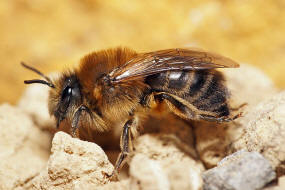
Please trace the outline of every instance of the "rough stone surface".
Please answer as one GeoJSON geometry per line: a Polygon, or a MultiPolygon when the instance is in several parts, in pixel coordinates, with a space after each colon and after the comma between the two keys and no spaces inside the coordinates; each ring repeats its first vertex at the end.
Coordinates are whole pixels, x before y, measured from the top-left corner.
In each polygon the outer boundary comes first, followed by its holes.
{"type": "Polygon", "coordinates": [[[87,189],[94,190],[96,188],[96,190],[133,190],[131,189],[130,188],[130,181],[128,178],[127,180],[123,180],[116,182],[111,182],[105,185],[99,187],[93,187],[91,186],[84,189],[87,189]]]}
{"type": "Polygon", "coordinates": [[[195,122],[196,146],[200,158],[203,162],[207,168],[213,167],[224,157],[228,154],[229,149],[231,149],[230,145],[235,141],[241,137],[242,132],[242,128],[249,122],[251,118],[246,117],[251,110],[256,104],[265,99],[272,96],[277,93],[277,89],[274,86],[271,80],[258,69],[248,65],[242,64],[240,68],[236,69],[225,69],[221,70],[225,73],[226,79],[226,83],[230,91],[231,95],[230,103],[233,108],[238,107],[245,103],[249,104],[239,110],[243,112],[243,116],[237,119],[233,122],[223,124],[219,124],[214,122],[195,122]]]}
{"type": "Polygon", "coordinates": [[[268,160],[265,159],[262,155],[257,152],[253,152],[239,151],[225,158],[220,162],[219,162],[218,166],[207,171],[203,175],[204,186],[203,189],[206,190],[250,190],[254,190],[259,189],[263,187],[268,183],[275,179],[276,175],[268,160]]]}
{"type": "Polygon", "coordinates": [[[239,140],[232,145],[236,150],[240,149],[245,148],[249,151],[257,151],[261,153],[269,160],[270,160],[279,175],[285,174],[285,116],[285,91],[284,91],[269,99],[262,102],[252,110],[250,114],[247,116],[250,121],[248,124],[244,126],[243,134],[239,140]]]}
{"type": "Polygon", "coordinates": [[[142,154],[136,154],[132,160],[130,168],[131,182],[132,189],[139,189],[160,190],[166,190],[170,189],[170,184],[167,175],[163,170],[162,167],[158,161],[149,159],[148,157],[142,154]]]}
{"type": "Polygon", "coordinates": [[[184,189],[197,190],[202,188],[202,184],[201,173],[203,171],[203,167],[200,162],[195,160],[178,148],[176,140],[172,137],[168,135],[142,135],[137,141],[135,147],[136,147],[135,156],[131,159],[130,167],[131,189],[184,189]]]}
{"type": "Polygon", "coordinates": [[[4,104],[0,106],[0,178],[0,189],[6,189],[4,190],[15,189],[21,189],[30,187],[30,181],[36,176],[37,176],[40,170],[45,167],[48,158],[50,146],[49,142],[50,140],[50,136],[36,128],[33,123],[29,116],[20,109],[11,106],[7,104],[4,104]]]}
{"type": "Polygon", "coordinates": [[[94,143],[87,142],[76,139],[63,132],[57,132],[52,142],[51,156],[50,156],[47,167],[43,172],[32,181],[34,189],[81,189],[87,184],[91,185],[98,186],[108,183],[109,181],[105,174],[111,174],[113,167],[103,150],[99,146],[94,143]]]}

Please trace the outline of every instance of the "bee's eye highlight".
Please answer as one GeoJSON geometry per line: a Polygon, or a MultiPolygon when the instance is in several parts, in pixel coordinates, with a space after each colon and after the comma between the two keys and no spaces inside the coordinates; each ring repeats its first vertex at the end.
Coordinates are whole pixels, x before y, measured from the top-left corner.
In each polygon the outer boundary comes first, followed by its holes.
{"type": "Polygon", "coordinates": [[[62,100],[66,99],[66,98],[71,96],[72,92],[72,88],[70,87],[66,87],[63,92],[62,95],[62,100]]]}

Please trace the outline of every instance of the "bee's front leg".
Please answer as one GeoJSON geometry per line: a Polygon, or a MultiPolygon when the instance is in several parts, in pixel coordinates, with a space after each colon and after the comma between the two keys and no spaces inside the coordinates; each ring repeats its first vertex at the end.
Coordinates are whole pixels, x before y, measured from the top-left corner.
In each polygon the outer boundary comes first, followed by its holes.
{"type": "Polygon", "coordinates": [[[121,153],[120,153],[115,165],[115,167],[112,173],[109,177],[117,177],[119,171],[124,164],[125,161],[129,154],[133,149],[132,141],[131,128],[131,127],[135,127],[132,125],[135,125],[134,119],[129,119],[125,124],[121,135],[120,142],[121,153]]]}
{"type": "Polygon", "coordinates": [[[71,128],[71,133],[72,137],[79,137],[78,125],[81,115],[83,111],[90,113],[89,109],[84,105],[80,105],[75,112],[73,116],[71,128]]]}

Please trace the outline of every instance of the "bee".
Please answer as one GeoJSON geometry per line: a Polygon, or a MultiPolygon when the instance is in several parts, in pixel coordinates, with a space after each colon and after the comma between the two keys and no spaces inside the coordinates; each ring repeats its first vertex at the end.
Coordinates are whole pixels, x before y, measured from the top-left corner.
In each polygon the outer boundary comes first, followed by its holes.
{"type": "Polygon", "coordinates": [[[170,49],[157,51],[146,53],[137,53],[129,48],[117,48],[104,50],[91,53],[82,58],[78,67],[62,73],[59,78],[52,80],[34,68],[22,63],[24,67],[35,72],[44,78],[44,80],[39,79],[23,81],[27,84],[36,83],[44,84],[50,87],[48,105],[49,113],[56,118],[58,128],[63,121],[69,121],[72,136],[78,136],[78,129],[83,127],[97,131],[105,131],[110,130],[118,123],[123,123],[120,144],[121,151],[116,162],[112,176],[117,173],[125,161],[129,154],[133,149],[132,143],[138,132],[139,126],[143,126],[143,122],[151,110],[160,110],[161,106],[167,107],[170,112],[183,119],[190,120],[203,120],[217,122],[228,122],[238,118],[241,114],[233,115],[229,103],[229,94],[225,84],[225,80],[223,74],[216,69],[221,68],[238,68],[239,64],[228,58],[212,53],[199,50],[183,49],[170,49]]]}

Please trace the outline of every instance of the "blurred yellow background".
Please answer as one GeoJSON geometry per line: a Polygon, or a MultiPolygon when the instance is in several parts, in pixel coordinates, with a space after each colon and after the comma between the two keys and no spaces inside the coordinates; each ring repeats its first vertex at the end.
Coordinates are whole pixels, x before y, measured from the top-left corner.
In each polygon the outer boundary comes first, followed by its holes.
{"type": "Polygon", "coordinates": [[[266,0],[254,0],[250,1],[240,0],[180,0],[167,0],[163,1],[149,0],[140,1],[112,0],[101,1],[97,0],[62,0],[58,1],[46,0],[12,0],[8,1],[0,1],[0,58],[1,62],[0,77],[0,102],[16,103],[25,87],[23,80],[37,77],[36,75],[22,68],[18,62],[23,61],[36,67],[46,73],[53,71],[60,71],[77,63],[82,56],[92,51],[115,46],[127,46],[139,51],[149,51],[177,47],[197,47],[219,53],[232,58],[238,62],[251,64],[260,68],[272,78],[277,86],[284,88],[285,84],[285,28],[285,1],[281,0],[270,1],[266,0]]]}

